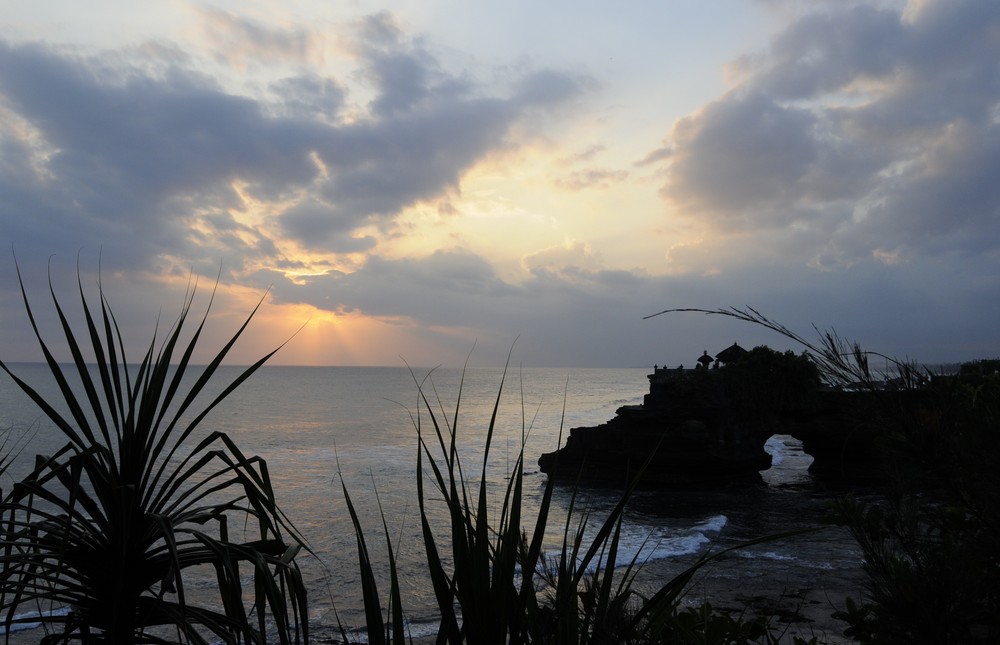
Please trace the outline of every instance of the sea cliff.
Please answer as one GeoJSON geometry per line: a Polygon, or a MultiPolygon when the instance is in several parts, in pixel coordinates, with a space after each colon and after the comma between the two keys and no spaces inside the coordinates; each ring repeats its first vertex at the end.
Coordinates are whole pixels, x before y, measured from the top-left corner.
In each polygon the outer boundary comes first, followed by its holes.
{"type": "Polygon", "coordinates": [[[913,409],[920,405],[921,391],[880,392],[836,390],[823,385],[816,367],[807,356],[779,352],[763,346],[747,351],[735,344],[720,355],[728,361],[704,361],[695,369],[655,367],[648,377],[651,386],[641,405],[622,406],[614,418],[598,426],[571,428],[565,447],[539,457],[539,469],[553,478],[587,484],[624,486],[641,472],[640,484],[645,487],[706,486],[759,481],[759,473],[772,465],[763,443],[774,434],[788,434],[802,441],[804,450],[815,459],[810,469],[815,475],[856,480],[876,478],[885,474],[885,433],[877,426],[887,404],[913,409]]]}

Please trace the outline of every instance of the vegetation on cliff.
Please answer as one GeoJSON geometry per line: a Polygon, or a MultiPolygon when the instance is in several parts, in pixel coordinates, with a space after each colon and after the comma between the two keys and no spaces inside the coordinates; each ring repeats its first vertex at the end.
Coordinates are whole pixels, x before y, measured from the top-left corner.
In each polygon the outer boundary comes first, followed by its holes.
{"type": "Polygon", "coordinates": [[[991,360],[965,364],[957,375],[937,376],[926,385],[919,405],[898,409],[898,413],[882,418],[895,476],[881,503],[864,505],[845,498],[837,507],[837,517],[851,529],[864,553],[868,581],[866,596],[839,616],[849,624],[849,634],[863,643],[992,643],[1000,639],[1000,415],[1000,361],[991,360]]]}
{"type": "Polygon", "coordinates": [[[802,345],[828,385],[867,395],[847,399],[859,408],[852,412],[869,445],[878,451],[876,465],[887,473],[879,500],[866,505],[845,494],[834,510],[834,520],[850,528],[863,552],[867,583],[864,598],[849,601],[847,610],[836,615],[847,623],[846,634],[863,643],[993,643],[1000,640],[1000,501],[1000,359],[986,359],[964,364],[956,375],[938,374],[914,364],[863,350],[859,344],[846,342],[833,331],[823,332],[815,344],[751,308],[714,310],[683,310],[730,317],[769,328],[802,345]],[[881,372],[872,368],[868,360],[873,356],[888,367],[881,372]]]}
{"type": "Polygon", "coordinates": [[[737,361],[729,363],[719,370],[726,396],[738,416],[764,423],[785,417],[814,412],[818,406],[818,392],[821,384],[820,371],[808,354],[797,354],[789,350],[781,352],[762,345],[749,350],[737,361]]]}

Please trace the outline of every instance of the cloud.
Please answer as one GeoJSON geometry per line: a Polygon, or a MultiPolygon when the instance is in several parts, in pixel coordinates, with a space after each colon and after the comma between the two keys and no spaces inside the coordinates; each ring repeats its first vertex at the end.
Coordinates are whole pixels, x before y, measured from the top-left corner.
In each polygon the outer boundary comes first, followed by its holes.
{"type": "MultiPolygon", "coordinates": [[[[0,127],[0,213],[6,234],[17,244],[48,251],[121,244],[120,262],[125,266],[152,266],[155,258],[170,257],[188,267],[222,251],[227,265],[238,267],[265,252],[283,260],[282,239],[321,253],[356,252],[371,248],[370,226],[389,228],[404,209],[421,201],[439,199],[459,190],[462,175],[486,155],[514,144],[510,129],[530,112],[552,108],[583,90],[578,79],[558,72],[536,71],[507,87],[477,87],[462,77],[444,71],[429,52],[408,40],[383,17],[368,21],[358,65],[377,87],[369,115],[344,117],[350,84],[308,72],[271,81],[263,95],[237,94],[176,58],[156,59],[156,47],[141,61],[120,53],[83,54],[48,45],[0,43],[0,108],[7,117],[0,127]],[[223,240],[213,240],[225,212],[248,228],[223,240]],[[524,92],[524,85],[538,86],[549,82],[551,91],[524,92]]],[[[262,57],[282,52],[297,57],[312,37],[297,30],[273,31],[228,14],[207,11],[206,20],[262,57]]]]}
{"type": "MultiPolygon", "coordinates": [[[[522,334],[518,351],[534,365],[645,365],[692,361],[706,348],[780,341],[763,332],[691,315],[643,321],[642,316],[668,307],[750,305],[800,331],[829,326],[879,351],[931,360],[995,355],[999,278],[1000,77],[996,75],[997,10],[992,3],[926,1],[899,10],[895,3],[824,2],[777,8],[792,19],[767,48],[731,65],[739,84],[675,123],[668,136],[650,132],[653,150],[625,171],[600,161],[621,158],[617,143],[595,141],[593,125],[575,119],[596,82],[586,76],[514,62],[494,71],[455,66],[425,37],[412,35],[389,13],[370,15],[336,37],[348,41],[348,60],[329,65],[313,64],[332,53],[318,27],[279,26],[207,9],[203,16],[220,49],[231,48],[224,68],[168,43],[144,43],[119,51],[90,52],[65,45],[0,42],[0,229],[26,267],[57,252],[52,271],[72,272],[77,251],[88,261],[103,248],[105,283],[114,294],[123,322],[146,330],[159,303],[141,306],[193,271],[240,284],[220,291],[219,302],[240,303],[246,287],[272,285],[280,316],[313,306],[421,344],[422,355],[464,353],[476,337],[485,362],[502,361],[513,337],[522,334]],[[661,253],[672,260],[668,275],[613,265],[624,253],[560,214],[572,241],[550,248],[530,247],[533,230],[521,242],[519,268],[469,250],[477,234],[461,227],[463,180],[475,169],[479,191],[503,191],[520,178],[500,163],[511,149],[528,154],[543,142],[554,182],[569,190],[608,187],[645,173],[663,182],[661,195],[685,221],[629,228],[643,248],[624,263],[661,253]],[[420,212],[453,204],[452,215],[425,239],[448,239],[459,248],[425,247],[420,212]],[[385,240],[411,231],[422,234],[391,250],[408,256],[385,257],[385,240]]],[[[6,322],[19,305],[10,284],[0,292],[2,328],[20,330],[24,321],[6,322]]],[[[626,208],[645,208],[639,184],[621,193],[626,208]]],[[[515,212],[558,205],[533,193],[515,212]]],[[[44,291],[44,270],[28,270],[33,292],[44,291]]],[[[12,261],[0,258],[0,269],[12,276],[12,261]]],[[[8,347],[24,345],[9,334],[8,347]]]]}
{"type": "Polygon", "coordinates": [[[500,279],[486,260],[479,256],[460,250],[434,252],[427,257],[392,260],[371,255],[362,267],[350,273],[335,271],[305,278],[294,284],[284,278],[275,283],[274,296],[281,302],[307,303],[321,309],[342,313],[357,312],[381,318],[404,318],[428,325],[479,324],[493,312],[504,309],[504,300],[520,289],[500,279]]]}
{"type": "Polygon", "coordinates": [[[371,45],[391,47],[400,44],[404,37],[404,32],[397,19],[391,12],[383,11],[361,18],[357,30],[362,43],[367,43],[371,45]]]}
{"type": "Polygon", "coordinates": [[[737,231],[757,233],[763,245],[773,229],[791,227],[814,240],[805,253],[834,259],[840,267],[866,259],[964,252],[975,254],[1000,252],[1000,238],[989,224],[1000,218],[1000,183],[989,179],[1000,159],[1000,78],[996,73],[996,34],[1000,26],[1000,4],[966,1],[929,0],[906,9],[872,6],[827,7],[804,13],[775,37],[766,55],[740,59],[742,83],[717,100],[675,124],[670,141],[671,154],[663,158],[668,176],[661,193],[680,213],[725,233],[737,231]]]}
{"type": "Polygon", "coordinates": [[[195,10],[201,16],[203,32],[213,51],[216,58],[238,68],[244,68],[252,62],[259,64],[272,64],[278,61],[299,63],[312,62],[322,62],[322,38],[315,33],[303,27],[291,28],[280,28],[225,11],[198,6],[195,10]]]}
{"type": "Polygon", "coordinates": [[[662,193],[684,213],[704,219],[732,231],[785,226],[795,223],[807,224],[824,209],[831,214],[841,200],[849,200],[861,190],[870,175],[864,171],[877,170],[861,150],[849,140],[823,141],[818,134],[823,128],[820,116],[807,109],[781,105],[765,94],[735,92],[701,109],[700,113],[677,122],[673,130],[674,154],[670,159],[669,180],[662,193]]]}
{"type": "Polygon", "coordinates": [[[572,172],[563,178],[555,179],[556,186],[570,190],[581,190],[589,188],[607,188],[613,184],[620,183],[628,179],[629,173],[623,170],[612,170],[601,168],[591,168],[572,172]]]}
{"type": "Polygon", "coordinates": [[[329,252],[340,253],[352,253],[359,252],[372,248],[377,241],[369,235],[355,235],[355,230],[366,220],[362,218],[351,218],[329,203],[319,198],[312,198],[303,201],[284,211],[280,217],[280,224],[284,232],[299,240],[309,241],[305,246],[313,248],[321,248],[329,252]]]}
{"type": "Polygon", "coordinates": [[[582,271],[594,272],[603,269],[603,261],[599,254],[595,253],[589,244],[574,240],[568,240],[565,244],[536,251],[525,255],[521,263],[523,268],[535,276],[547,274],[578,274],[582,271]]]}
{"type": "Polygon", "coordinates": [[[270,91],[277,97],[283,116],[295,117],[333,122],[337,120],[340,112],[344,106],[347,90],[333,79],[306,73],[280,79],[270,84],[270,91]]]}
{"type": "Polygon", "coordinates": [[[0,193],[6,196],[0,208],[6,232],[14,243],[49,250],[122,244],[121,261],[129,263],[161,254],[199,255],[190,246],[188,231],[201,213],[241,207],[241,200],[232,187],[233,181],[243,181],[260,195],[277,195],[291,186],[306,185],[316,174],[317,168],[307,155],[307,143],[322,127],[313,123],[268,117],[256,101],[226,93],[200,75],[168,67],[156,77],[113,57],[93,58],[71,57],[43,45],[0,45],[0,92],[4,106],[26,125],[23,129],[6,128],[2,144],[15,155],[0,177],[0,193]]]}
{"type": "Polygon", "coordinates": [[[633,164],[637,167],[641,167],[656,164],[671,157],[673,152],[672,148],[668,145],[663,146],[663,147],[655,149],[648,153],[641,159],[633,164]]]}
{"type": "Polygon", "coordinates": [[[518,80],[515,87],[514,100],[521,105],[539,108],[549,108],[561,105],[570,100],[579,97],[585,89],[593,88],[594,83],[591,79],[554,70],[537,70],[530,73],[518,80]]]}
{"type": "Polygon", "coordinates": [[[736,340],[745,346],[763,344],[802,351],[772,332],[731,321],[685,314],[642,321],[643,316],[671,307],[721,307],[751,305],[810,339],[814,323],[822,329],[833,328],[847,338],[860,340],[865,347],[893,355],[935,361],[970,359],[995,353],[995,330],[990,315],[969,317],[967,311],[996,309],[991,300],[1000,283],[987,258],[938,266],[882,264],[869,260],[835,272],[790,270],[780,260],[765,264],[756,259],[744,270],[722,275],[679,274],[666,276],[607,268],[586,243],[578,241],[525,256],[528,279],[515,283],[499,277],[486,258],[461,249],[435,252],[422,257],[391,260],[373,256],[351,273],[332,271],[292,283],[282,276],[260,276],[262,283],[274,282],[274,295],[281,302],[307,303],[323,310],[372,316],[414,330],[442,355],[464,351],[476,340],[478,361],[501,361],[513,337],[521,334],[518,352],[534,365],[645,365],[694,361],[703,349],[720,349],[736,340]],[[451,330],[446,344],[436,334],[442,330],[451,330]],[[941,294],[929,307],[927,293],[941,294]],[[953,338],[963,338],[960,348],[953,338]]]}
{"type": "MultiPolygon", "coordinates": [[[[377,219],[395,216],[406,207],[458,190],[462,174],[484,156],[505,145],[507,132],[519,115],[518,106],[506,100],[497,98],[476,98],[440,104],[428,109],[417,110],[371,122],[362,122],[336,129],[323,139],[314,142],[316,152],[326,167],[329,178],[319,186],[318,194],[328,206],[334,219],[324,216],[310,223],[313,235],[327,222],[334,227],[336,219],[347,218],[358,225],[377,219]]],[[[318,238],[302,235],[301,229],[286,228],[287,232],[308,246],[312,246],[318,238]]]]}
{"type": "MultiPolygon", "coordinates": [[[[304,302],[324,310],[373,316],[421,331],[430,346],[441,341],[434,338],[435,330],[466,330],[465,341],[477,343],[477,357],[488,362],[502,359],[513,338],[524,331],[519,347],[534,364],[591,364],[602,359],[620,365],[623,357],[612,357],[625,340],[606,337],[617,321],[636,326],[640,321],[643,302],[635,298],[645,284],[641,278],[629,272],[601,269],[593,259],[584,267],[578,263],[590,254],[583,244],[572,244],[562,249],[552,249],[527,259],[533,273],[526,283],[513,283],[500,278],[485,258],[461,249],[435,252],[424,257],[393,260],[371,256],[364,265],[350,273],[333,271],[292,284],[279,275],[274,282],[274,296],[282,302],[304,302]],[[596,351],[580,354],[579,343],[590,344],[596,351]]],[[[456,350],[457,336],[451,336],[449,352],[456,350]]],[[[466,351],[470,344],[457,347],[466,351]]]]}
{"type": "Polygon", "coordinates": [[[592,161],[596,156],[605,151],[607,147],[602,144],[595,144],[566,156],[557,161],[562,165],[573,165],[579,163],[592,161]]]}
{"type": "Polygon", "coordinates": [[[354,46],[362,65],[360,76],[376,91],[376,97],[368,104],[371,115],[382,118],[406,113],[415,109],[432,107],[436,103],[461,100],[473,90],[471,82],[447,72],[441,68],[435,56],[418,42],[408,41],[394,16],[386,11],[363,19],[358,30],[359,37],[354,46]]]}

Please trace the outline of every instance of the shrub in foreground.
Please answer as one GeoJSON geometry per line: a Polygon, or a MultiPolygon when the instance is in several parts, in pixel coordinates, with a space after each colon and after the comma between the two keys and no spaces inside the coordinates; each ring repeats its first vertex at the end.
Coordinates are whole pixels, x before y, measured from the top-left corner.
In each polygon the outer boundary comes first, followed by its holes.
{"type": "Polygon", "coordinates": [[[308,642],[306,592],[294,557],[305,544],[277,505],[264,460],[245,456],[224,432],[197,433],[204,417],[265,362],[274,351],[245,370],[204,406],[197,402],[256,311],[205,367],[192,369],[190,363],[209,310],[184,342],[194,291],[190,290],[170,331],[159,344],[155,335],[138,365],[127,361],[118,325],[102,290],[98,293],[99,307],[92,307],[78,281],[85,328],[73,329],[51,287],[54,309],[73,359],[68,366],[60,365],[44,342],[21,280],[25,310],[62,400],[49,401],[0,361],[0,366],[45,414],[66,441],[53,455],[39,455],[30,474],[13,486],[0,503],[0,606],[7,635],[21,624],[42,622],[50,643],[206,643],[220,639],[225,643],[308,642]],[[193,571],[214,573],[217,598],[204,604],[193,604],[185,582],[193,571]],[[94,367],[86,362],[85,351],[94,357],[94,367]]]}

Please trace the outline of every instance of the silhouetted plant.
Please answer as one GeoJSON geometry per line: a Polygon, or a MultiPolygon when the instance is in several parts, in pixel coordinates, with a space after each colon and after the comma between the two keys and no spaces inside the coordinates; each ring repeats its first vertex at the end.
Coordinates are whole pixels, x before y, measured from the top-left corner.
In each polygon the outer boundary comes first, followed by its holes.
{"type": "Polygon", "coordinates": [[[751,307],[742,309],[734,308],[722,309],[682,308],[668,309],[643,318],[647,319],[666,314],[688,312],[727,317],[767,328],[802,346],[806,354],[818,367],[821,376],[829,386],[848,388],[878,389],[883,381],[891,376],[899,379],[902,386],[909,387],[923,380],[924,372],[910,361],[903,361],[875,352],[864,350],[859,343],[849,341],[841,337],[833,330],[822,331],[814,327],[819,337],[818,341],[811,341],[780,323],[767,317],[751,307]],[[888,369],[881,371],[871,367],[869,358],[874,356],[883,361],[888,369]]]}
{"type": "Polygon", "coordinates": [[[670,309],[662,313],[689,311],[729,317],[764,326],[802,345],[819,366],[826,383],[855,393],[856,419],[864,419],[864,430],[877,436],[882,469],[893,476],[881,500],[863,504],[847,496],[836,504],[836,520],[849,528],[863,551],[867,590],[861,603],[847,598],[847,608],[834,615],[847,623],[846,634],[863,643],[995,643],[1000,637],[1000,500],[1000,359],[982,360],[961,366],[958,375],[937,375],[908,361],[893,359],[841,339],[834,331],[821,332],[819,342],[813,343],[753,309],[670,309]],[[869,367],[869,356],[878,357],[888,368],[880,372],[869,367]]]}
{"type": "MultiPolygon", "coordinates": [[[[466,481],[457,447],[461,393],[451,418],[430,403],[426,385],[415,379],[431,428],[425,429],[422,413],[412,416],[418,439],[417,481],[421,523],[429,576],[435,592],[439,617],[437,643],[555,643],[574,644],[695,642],[682,640],[689,634],[731,633],[738,643],[750,633],[766,639],[769,632],[765,621],[708,614],[692,627],[692,612],[679,606],[690,581],[703,566],[733,550],[806,532],[800,531],[765,537],[706,555],[645,598],[632,589],[640,567],[635,556],[630,562],[620,562],[618,550],[626,505],[635,485],[630,485],[588,541],[589,512],[576,512],[576,493],[574,489],[563,527],[563,538],[556,554],[543,554],[542,542],[548,523],[554,479],[548,478],[536,517],[529,518],[522,513],[524,437],[507,482],[497,518],[487,502],[487,469],[500,399],[499,391],[486,434],[482,467],[475,485],[466,481]],[[425,477],[444,502],[450,524],[437,532],[427,511],[431,495],[425,488],[425,477]],[[529,523],[528,532],[522,528],[522,520],[529,523]]],[[[390,582],[388,611],[382,606],[371,557],[357,513],[345,484],[344,491],[356,535],[369,643],[405,643],[406,634],[393,546],[384,515],[382,519],[389,560],[390,582]]]]}
{"type": "Polygon", "coordinates": [[[806,354],[796,354],[792,351],[780,352],[765,346],[758,346],[747,352],[737,362],[733,362],[718,370],[723,381],[727,400],[739,416],[745,417],[770,419],[794,416],[815,411],[818,406],[818,392],[821,382],[819,370],[813,360],[806,354]]]}
{"type": "Polygon", "coordinates": [[[863,551],[867,582],[864,603],[852,605],[838,616],[849,624],[851,636],[865,643],[937,643],[996,642],[1000,634],[1000,486],[1000,377],[967,371],[956,376],[938,376],[929,385],[921,406],[907,417],[908,431],[895,435],[893,446],[899,460],[908,466],[881,503],[864,504],[842,499],[836,509],[840,520],[851,529],[863,551]]]}
{"type": "Polygon", "coordinates": [[[268,354],[243,371],[204,405],[198,402],[257,309],[206,366],[196,369],[190,364],[210,309],[184,341],[195,289],[188,289],[179,316],[159,345],[155,334],[139,364],[128,363],[119,328],[102,289],[98,291],[99,308],[92,308],[78,279],[85,328],[72,328],[50,283],[49,291],[72,360],[67,367],[59,363],[43,339],[18,270],[25,310],[61,399],[51,402],[0,361],[1,367],[47,416],[67,442],[55,454],[37,457],[34,469],[5,496],[0,507],[0,604],[7,633],[23,623],[43,623],[50,643],[206,643],[218,638],[227,643],[308,642],[306,591],[294,557],[305,545],[276,502],[264,460],[246,456],[224,432],[196,433],[205,417],[274,353],[268,354]],[[189,595],[188,576],[195,571],[214,573],[218,596],[206,604],[193,604],[189,595]],[[84,352],[90,352],[95,363],[88,366],[84,352]]]}

